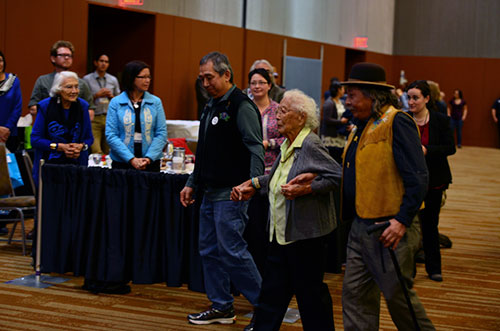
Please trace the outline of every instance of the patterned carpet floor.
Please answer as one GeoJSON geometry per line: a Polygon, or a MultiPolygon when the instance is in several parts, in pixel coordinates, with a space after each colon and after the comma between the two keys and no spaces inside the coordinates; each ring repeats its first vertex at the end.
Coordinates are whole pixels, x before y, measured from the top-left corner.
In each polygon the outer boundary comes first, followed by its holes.
{"type": "MultiPolygon", "coordinates": [[[[449,236],[453,243],[452,249],[442,249],[443,273],[444,280],[441,284],[427,279],[423,265],[418,265],[415,288],[437,330],[500,330],[500,173],[498,169],[500,162],[500,150],[483,148],[464,147],[450,158],[454,181],[448,192],[448,198],[441,215],[440,232],[449,236]]],[[[165,284],[143,285],[132,284],[132,293],[125,295],[94,295],[82,290],[83,279],[70,275],[51,275],[65,277],[70,280],[44,289],[14,285],[5,283],[18,278],[33,274],[30,257],[22,256],[20,244],[10,245],[0,242],[0,330],[241,330],[250,320],[244,315],[252,311],[250,304],[242,297],[236,297],[235,307],[238,318],[236,324],[226,325],[193,326],[187,323],[186,314],[206,309],[210,305],[204,294],[190,291],[186,287],[168,288],[165,284]]],[[[342,331],[341,295],[342,274],[327,274],[325,278],[333,298],[336,329],[342,331]]],[[[396,330],[383,302],[379,326],[381,330],[396,330]]],[[[283,324],[282,330],[302,330],[300,320],[293,324],[283,324]]],[[[289,307],[297,308],[294,299],[289,307]]]]}

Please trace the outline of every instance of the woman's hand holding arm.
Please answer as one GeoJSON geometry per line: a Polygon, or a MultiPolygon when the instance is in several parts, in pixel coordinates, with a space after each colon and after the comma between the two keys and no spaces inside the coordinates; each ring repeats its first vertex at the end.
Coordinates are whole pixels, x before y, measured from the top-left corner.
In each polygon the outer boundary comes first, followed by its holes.
{"type": "Polygon", "coordinates": [[[286,184],[281,186],[282,190],[282,194],[284,195],[287,200],[292,200],[300,196],[312,193],[312,189],[311,184],[315,177],[316,178],[317,174],[309,173],[304,173],[298,175],[286,184]]]}
{"type": "Polygon", "coordinates": [[[288,184],[310,184],[317,176],[317,174],[311,173],[303,173],[298,175],[289,182],[288,184]]]}
{"type": "Polygon", "coordinates": [[[310,184],[286,184],[281,186],[282,190],[281,191],[283,196],[288,200],[292,200],[296,198],[313,192],[310,184]]]}

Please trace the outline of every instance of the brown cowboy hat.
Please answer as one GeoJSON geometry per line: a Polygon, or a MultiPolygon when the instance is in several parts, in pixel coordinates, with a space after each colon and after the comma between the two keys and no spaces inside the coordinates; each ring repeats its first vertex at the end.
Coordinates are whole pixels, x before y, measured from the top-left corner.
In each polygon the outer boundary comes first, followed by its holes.
{"type": "Polygon", "coordinates": [[[385,69],[381,66],[374,63],[363,62],[353,65],[351,70],[347,81],[341,82],[341,84],[346,86],[357,85],[369,86],[385,88],[390,89],[394,89],[395,87],[386,83],[386,78],[385,69]]]}

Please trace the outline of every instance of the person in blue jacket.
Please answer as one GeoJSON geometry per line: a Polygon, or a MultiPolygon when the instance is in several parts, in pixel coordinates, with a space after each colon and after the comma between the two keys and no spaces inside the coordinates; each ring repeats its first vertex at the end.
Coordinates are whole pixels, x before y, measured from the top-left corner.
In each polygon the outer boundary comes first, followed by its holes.
{"type": "Polygon", "coordinates": [[[147,64],[141,61],[131,61],[125,66],[122,78],[122,85],[124,92],[112,99],[109,105],[105,132],[107,141],[110,147],[110,154],[113,169],[133,169],[160,172],[160,161],[163,154],[163,149],[167,141],[167,130],[164,110],[160,99],[148,92],[152,80],[150,68],[147,64]]]}
{"type": "Polygon", "coordinates": [[[89,104],[84,100],[78,97],[79,89],[78,77],[75,72],[63,71],[56,74],[50,92],[50,97],[38,102],[38,111],[31,136],[31,143],[35,151],[35,160],[33,170],[33,176],[36,184],[38,184],[38,165],[42,157],[47,163],[88,165],[88,148],[93,142],[89,112],[89,104]]]}
{"type": "Polygon", "coordinates": [[[21,115],[22,105],[22,98],[19,80],[15,74],[9,73],[5,73],[6,63],[4,54],[0,51],[0,142],[5,143],[7,147],[11,152],[15,152],[18,144],[17,133],[17,123],[21,115]]]}

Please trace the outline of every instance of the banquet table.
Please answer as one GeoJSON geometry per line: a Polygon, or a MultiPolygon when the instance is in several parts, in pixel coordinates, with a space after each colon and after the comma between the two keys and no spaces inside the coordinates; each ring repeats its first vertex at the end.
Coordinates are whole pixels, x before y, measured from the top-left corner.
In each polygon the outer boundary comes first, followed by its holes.
{"type": "Polygon", "coordinates": [[[95,167],[89,168],[80,166],[47,164],[43,166],[42,175],[43,184],[42,203],[42,237],[41,266],[42,272],[73,273],[78,276],[105,281],[120,281],[129,280],[138,284],[165,283],[169,286],[180,286],[186,283],[191,290],[204,291],[201,263],[197,245],[198,231],[198,221],[197,204],[185,209],[179,202],[179,192],[184,186],[188,176],[159,173],[150,173],[133,170],[115,170],[95,167]]]}

